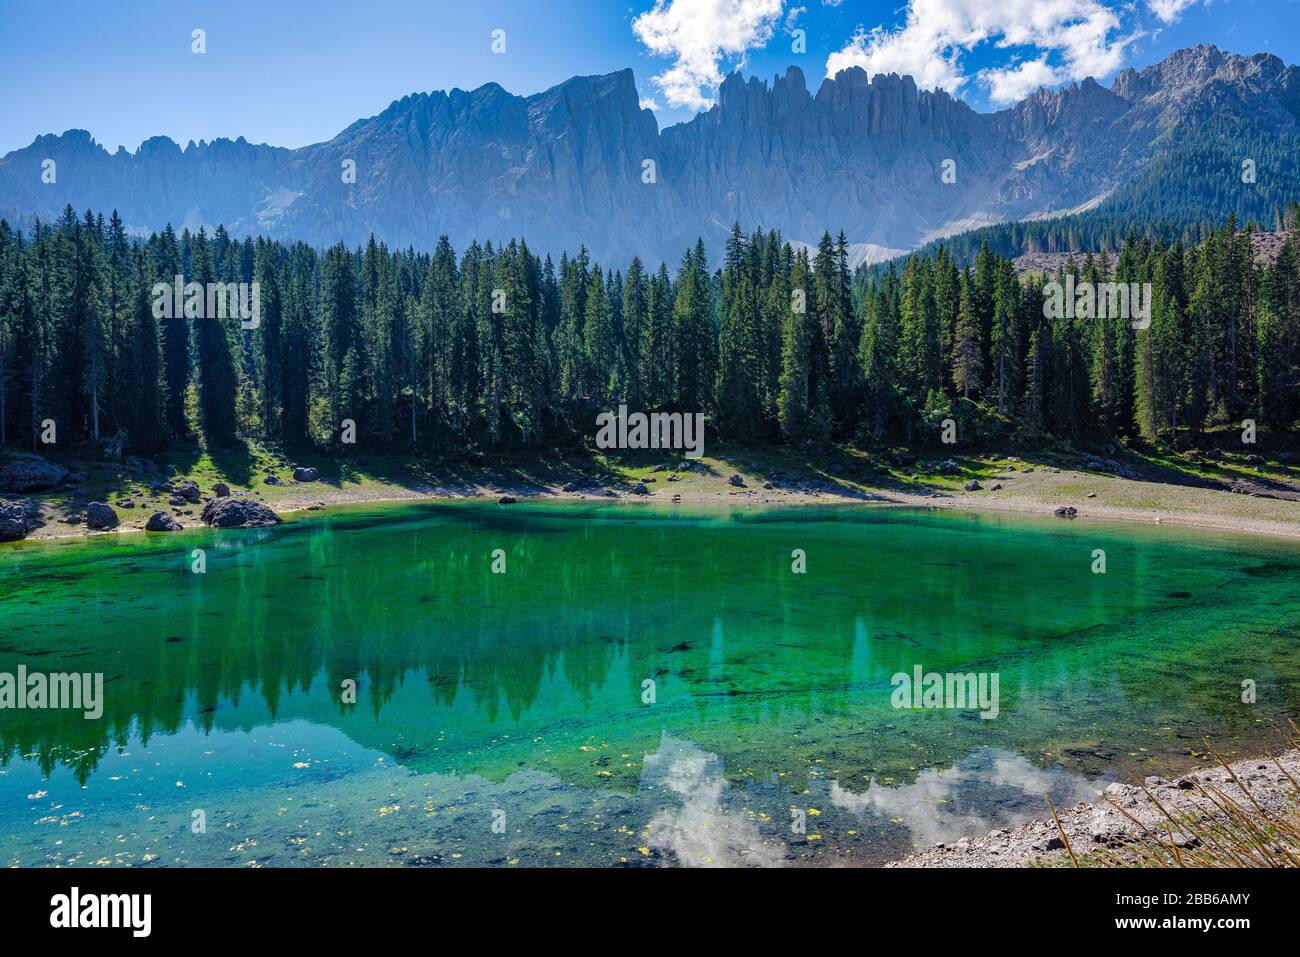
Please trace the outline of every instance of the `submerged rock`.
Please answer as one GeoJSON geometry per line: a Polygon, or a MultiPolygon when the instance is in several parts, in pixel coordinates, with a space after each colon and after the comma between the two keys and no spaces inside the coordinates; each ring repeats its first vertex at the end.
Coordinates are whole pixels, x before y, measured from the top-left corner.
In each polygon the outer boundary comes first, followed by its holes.
{"type": "Polygon", "coordinates": [[[282,520],[275,512],[265,505],[248,499],[237,499],[225,497],[210,501],[204,508],[200,516],[202,521],[211,526],[220,528],[257,527],[279,524],[282,520]]]}
{"type": "Polygon", "coordinates": [[[183,527],[176,519],[166,512],[162,511],[157,511],[150,516],[145,526],[145,530],[157,532],[168,532],[181,530],[183,527]]]}
{"type": "Polygon", "coordinates": [[[91,502],[87,506],[86,524],[91,530],[107,530],[115,528],[119,525],[119,518],[111,506],[101,502],[91,502]]]}

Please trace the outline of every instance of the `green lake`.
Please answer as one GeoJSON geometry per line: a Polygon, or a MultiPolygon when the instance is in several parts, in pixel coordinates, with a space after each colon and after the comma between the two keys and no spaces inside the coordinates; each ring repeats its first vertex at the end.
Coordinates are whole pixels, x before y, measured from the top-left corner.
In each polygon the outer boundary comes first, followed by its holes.
{"type": "Polygon", "coordinates": [[[295,518],[276,528],[120,536],[0,547],[0,671],[103,673],[103,717],[89,721],[79,710],[0,710],[0,864],[164,866],[642,866],[730,864],[879,864],[921,847],[1048,815],[1044,795],[1063,805],[1093,798],[1110,781],[1172,775],[1201,763],[1205,736],[1224,754],[1262,753],[1279,745],[1277,726],[1300,711],[1300,543],[1182,529],[862,506],[742,510],[606,504],[456,502],[357,507],[295,518]],[[926,672],[998,675],[998,716],[984,719],[976,708],[895,708],[893,675],[926,672]]]}

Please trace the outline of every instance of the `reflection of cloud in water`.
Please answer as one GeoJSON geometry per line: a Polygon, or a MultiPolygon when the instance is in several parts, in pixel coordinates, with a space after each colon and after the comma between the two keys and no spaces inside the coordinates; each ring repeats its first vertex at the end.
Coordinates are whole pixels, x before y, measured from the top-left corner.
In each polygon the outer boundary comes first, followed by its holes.
{"type": "Polygon", "coordinates": [[[979,836],[994,828],[1019,824],[1049,814],[1043,795],[1050,795],[1058,806],[1094,800],[1107,780],[1092,782],[1061,768],[1042,770],[1017,753],[994,748],[980,748],[950,768],[921,770],[912,784],[883,786],[872,779],[864,792],[855,793],[832,781],[828,790],[832,805],[852,812],[900,820],[911,829],[914,846],[925,847],[940,841],[948,842],[964,836],[979,836]]]}
{"type": "Polygon", "coordinates": [[[648,844],[660,852],[671,852],[682,865],[695,867],[778,866],[785,855],[784,847],[777,841],[765,841],[756,823],[743,811],[724,809],[723,799],[728,787],[719,757],[694,744],[663,734],[658,751],[644,757],[641,781],[641,793],[657,791],[680,798],[680,807],[663,807],[654,814],[648,826],[648,844]]]}

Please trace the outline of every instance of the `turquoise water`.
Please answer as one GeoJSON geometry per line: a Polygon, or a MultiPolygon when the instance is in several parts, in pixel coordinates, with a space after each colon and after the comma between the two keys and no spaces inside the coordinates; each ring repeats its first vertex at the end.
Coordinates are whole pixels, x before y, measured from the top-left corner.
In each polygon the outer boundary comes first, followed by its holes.
{"type": "Polygon", "coordinates": [[[879,863],[930,844],[1046,815],[1045,793],[1061,804],[1090,799],[1110,780],[1173,773],[1199,763],[1205,735],[1223,752],[1241,754],[1277,746],[1276,725],[1300,711],[1300,547],[1293,543],[1172,529],[864,507],[680,510],[628,505],[433,503],[338,510],[269,529],[116,536],[0,550],[0,671],[102,672],[105,713],[96,721],[70,710],[0,710],[0,861],[6,864],[535,866],[879,863]],[[924,671],[998,675],[998,716],[984,720],[976,708],[894,708],[892,675],[924,671]],[[203,549],[207,572],[193,574],[194,548],[203,549]],[[1245,680],[1254,681],[1255,703],[1241,701],[1245,680]]]}

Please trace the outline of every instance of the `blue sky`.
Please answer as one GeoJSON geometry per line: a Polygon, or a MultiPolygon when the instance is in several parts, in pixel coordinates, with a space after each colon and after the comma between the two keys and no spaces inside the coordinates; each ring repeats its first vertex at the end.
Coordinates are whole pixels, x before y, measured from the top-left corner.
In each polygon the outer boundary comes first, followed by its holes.
{"type": "Polygon", "coordinates": [[[1179,47],[1209,41],[1236,53],[1273,52],[1288,63],[1300,62],[1300,0],[725,0],[553,0],[449,2],[445,0],[270,0],[137,0],[123,1],[0,0],[0,154],[29,144],[37,134],[84,127],[111,150],[161,133],[181,142],[227,136],[294,147],[327,139],[360,117],[370,116],[407,93],[497,82],[513,93],[534,93],[572,76],[633,68],[643,100],[655,106],[661,127],[687,119],[711,100],[715,79],[736,68],[765,78],[797,63],[814,87],[829,70],[857,63],[871,71],[911,72],[924,86],[948,88],[980,110],[995,109],[1040,84],[1057,85],[1090,73],[1106,79],[1119,67],[1149,65],[1179,47]],[[191,52],[195,28],[206,31],[206,53],[191,52]],[[505,53],[492,51],[492,31],[505,30],[505,53]]]}

